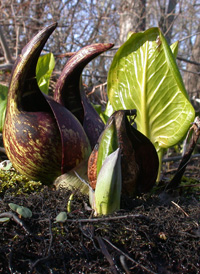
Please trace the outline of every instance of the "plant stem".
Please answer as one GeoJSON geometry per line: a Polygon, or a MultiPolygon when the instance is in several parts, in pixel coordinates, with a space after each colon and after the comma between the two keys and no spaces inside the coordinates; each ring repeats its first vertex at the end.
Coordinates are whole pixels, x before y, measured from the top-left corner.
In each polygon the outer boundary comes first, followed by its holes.
{"type": "Polygon", "coordinates": [[[157,150],[158,157],[159,161],[159,166],[157,178],[157,184],[160,180],[161,170],[162,166],[163,154],[164,149],[163,149],[159,147],[157,150]]]}

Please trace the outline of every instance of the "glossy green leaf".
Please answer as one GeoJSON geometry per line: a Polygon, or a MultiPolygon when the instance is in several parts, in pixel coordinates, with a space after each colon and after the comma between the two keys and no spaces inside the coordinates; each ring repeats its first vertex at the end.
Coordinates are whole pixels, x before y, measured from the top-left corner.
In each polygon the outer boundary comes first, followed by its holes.
{"type": "Polygon", "coordinates": [[[122,185],[121,166],[121,159],[120,150],[119,148],[116,150],[107,157],[102,166],[97,178],[97,182],[95,192],[95,208],[96,214],[100,215],[104,215],[113,213],[115,211],[120,209],[121,189],[122,185]]]}
{"type": "MultiPolygon", "coordinates": [[[[108,100],[105,111],[100,113],[99,114],[106,125],[106,121],[107,122],[109,118],[114,112],[115,111],[109,100],[108,100]]],[[[178,53],[178,43],[179,45],[178,41],[174,43],[170,46],[170,47],[175,57],[175,59],[178,53]]],[[[130,32],[128,36],[129,39],[129,36],[132,36],[130,35],[134,33],[132,32],[130,32]]]]}
{"type": "Polygon", "coordinates": [[[0,132],[2,132],[5,118],[6,110],[7,103],[7,99],[8,87],[0,84],[0,132]]]}
{"type": "Polygon", "coordinates": [[[194,118],[195,112],[190,102],[174,57],[177,53],[177,43],[172,46],[173,54],[164,37],[158,28],[152,28],[144,32],[132,34],[129,38],[120,48],[116,54],[111,65],[108,76],[108,96],[114,110],[125,109],[137,109],[137,117],[136,119],[137,129],[149,138],[155,146],[158,151],[174,145],[181,140],[186,133],[190,125],[194,118]]]}
{"type": "Polygon", "coordinates": [[[107,157],[109,155],[113,152],[118,148],[118,142],[116,129],[114,121],[114,119],[111,119],[104,130],[101,136],[100,136],[98,152],[97,167],[97,177],[98,175],[103,163],[107,157]]]}
{"type": "Polygon", "coordinates": [[[106,107],[106,108],[103,114],[105,118],[103,119],[107,122],[109,118],[114,112],[113,106],[111,104],[109,100],[108,101],[106,107]]]}
{"type": "Polygon", "coordinates": [[[54,57],[52,53],[50,53],[39,57],[38,62],[36,68],[36,77],[38,85],[40,88],[40,90],[46,94],[48,94],[50,78],[52,73],[55,66],[55,61],[54,57]]]}

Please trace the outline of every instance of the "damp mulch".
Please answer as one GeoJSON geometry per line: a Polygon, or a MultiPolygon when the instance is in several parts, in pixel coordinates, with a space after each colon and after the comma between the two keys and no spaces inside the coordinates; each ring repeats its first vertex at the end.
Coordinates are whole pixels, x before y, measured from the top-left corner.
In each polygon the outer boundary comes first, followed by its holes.
{"type": "MultiPolygon", "coordinates": [[[[39,191],[28,194],[13,195],[13,191],[8,189],[0,197],[0,213],[5,215],[9,212],[10,221],[0,223],[0,273],[75,273],[164,273],[200,273],[200,173],[199,169],[200,163],[198,158],[189,163],[185,174],[186,178],[184,183],[173,192],[165,192],[162,186],[152,193],[132,200],[122,199],[122,209],[114,214],[101,217],[94,217],[87,198],[76,191],[71,202],[71,192],[63,189],[57,190],[44,187],[39,191]],[[13,203],[27,207],[32,211],[32,217],[25,219],[10,210],[8,203],[13,203]],[[71,210],[67,214],[67,220],[63,223],[55,222],[57,216],[60,212],[69,210],[69,205],[71,210]]],[[[171,167],[168,163],[163,175],[164,180],[163,187],[175,171],[177,165],[173,163],[171,167]]]]}
{"type": "Polygon", "coordinates": [[[163,193],[137,198],[132,201],[123,201],[122,206],[127,207],[114,214],[98,218],[93,216],[86,197],[75,192],[71,206],[71,210],[65,223],[56,223],[55,218],[61,212],[67,210],[71,193],[64,190],[51,190],[46,187],[39,193],[33,193],[29,195],[13,197],[8,193],[0,200],[0,212],[10,212],[8,204],[12,202],[29,208],[32,212],[32,217],[28,219],[19,218],[15,213],[9,222],[0,223],[0,273],[200,273],[200,208],[199,195],[194,194],[185,196],[163,193]]]}

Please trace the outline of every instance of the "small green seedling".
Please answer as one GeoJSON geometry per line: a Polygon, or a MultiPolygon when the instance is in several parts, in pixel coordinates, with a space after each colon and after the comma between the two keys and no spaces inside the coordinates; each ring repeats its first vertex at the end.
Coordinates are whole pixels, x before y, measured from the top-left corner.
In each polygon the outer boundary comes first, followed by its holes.
{"type": "Polygon", "coordinates": [[[71,207],[73,199],[74,193],[72,193],[69,198],[67,205],[67,212],[70,213],[71,211],[71,207]]]}
{"type": "Polygon", "coordinates": [[[16,212],[16,211],[19,206],[19,205],[12,203],[10,203],[8,204],[11,210],[16,212]]]}
{"type": "Polygon", "coordinates": [[[5,218],[0,218],[0,223],[7,222],[11,219],[7,217],[3,217],[5,218]]]}
{"type": "Polygon", "coordinates": [[[56,220],[54,223],[64,223],[67,219],[67,213],[65,212],[61,212],[57,215],[56,220]]]}
{"type": "Polygon", "coordinates": [[[32,216],[32,211],[29,209],[25,207],[21,206],[19,206],[16,211],[19,215],[25,218],[31,218],[32,216]]]}
{"type": "Polygon", "coordinates": [[[17,205],[18,204],[10,203],[9,202],[9,206],[11,209],[12,210],[16,212],[21,216],[19,217],[30,218],[32,217],[32,211],[26,207],[17,205]]]}

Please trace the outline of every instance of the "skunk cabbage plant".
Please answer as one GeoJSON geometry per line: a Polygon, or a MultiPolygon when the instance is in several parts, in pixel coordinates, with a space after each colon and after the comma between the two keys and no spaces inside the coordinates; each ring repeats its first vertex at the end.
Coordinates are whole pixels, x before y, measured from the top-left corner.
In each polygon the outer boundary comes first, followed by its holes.
{"type": "Polygon", "coordinates": [[[81,49],[70,58],[66,64],[56,84],[54,99],[59,103],[64,106],[73,113],[83,126],[84,129],[89,139],[92,149],[95,145],[100,135],[103,130],[105,125],[96,111],[90,103],[85,93],[82,83],[81,79],[81,75],[82,71],[87,64],[93,59],[101,53],[111,48],[114,44],[109,43],[107,44],[93,44],[85,47],[81,49]]]}
{"type": "Polygon", "coordinates": [[[110,213],[114,207],[119,208],[119,199],[114,197],[119,196],[118,192],[122,195],[131,197],[149,191],[153,186],[156,181],[159,163],[156,151],[150,140],[131,125],[127,117],[130,116],[136,116],[136,110],[120,110],[115,112],[109,119],[104,130],[99,138],[98,142],[91,153],[88,163],[88,177],[91,187],[94,192],[90,192],[90,195],[95,197],[90,198],[92,205],[98,214],[110,213]],[[115,165],[117,165],[117,169],[120,170],[120,175],[116,169],[115,165]],[[116,204],[114,206],[112,200],[116,200],[116,204]],[[119,182],[116,177],[117,173],[119,177],[119,182]],[[118,191],[116,189],[116,185],[118,185],[118,191]],[[120,155],[120,161],[118,155],[120,155]]]}
{"type": "Polygon", "coordinates": [[[39,56],[47,40],[58,24],[53,24],[42,30],[24,47],[13,68],[8,94],[6,116],[3,131],[3,140],[7,155],[15,168],[21,173],[34,180],[38,180],[50,185],[60,174],[67,175],[69,180],[73,181],[75,172],[80,171],[84,174],[86,170],[85,163],[89,164],[87,172],[90,185],[90,201],[97,214],[108,214],[120,208],[121,197],[131,197],[151,190],[157,178],[159,166],[162,157],[163,149],[173,146],[183,138],[194,118],[194,110],[190,102],[175,60],[177,52],[177,43],[173,44],[170,48],[161,32],[158,28],[153,28],[141,33],[130,34],[127,41],[123,44],[115,55],[108,74],[108,96],[109,100],[106,113],[102,117],[108,121],[105,125],[89,101],[85,93],[81,77],[83,69],[91,60],[112,47],[111,43],[90,45],[81,49],[70,58],[63,69],[55,87],[54,98],[48,96],[49,77],[54,67],[54,60],[52,55],[48,55],[50,65],[45,69],[39,66],[36,68],[39,56]]]}
{"type": "Polygon", "coordinates": [[[151,140],[157,150],[161,164],[163,149],[167,148],[176,144],[184,137],[191,123],[194,119],[195,112],[190,102],[186,91],[178,68],[174,56],[177,52],[177,44],[173,44],[170,48],[159,28],[152,28],[147,31],[130,35],[127,41],[120,47],[113,60],[108,75],[108,97],[113,110],[126,109],[137,109],[137,115],[136,119],[137,129],[151,140]]]}
{"type": "MultiPolygon", "coordinates": [[[[60,104],[45,94],[39,89],[36,78],[36,65],[41,52],[48,38],[58,24],[53,24],[42,30],[24,47],[13,68],[9,89],[6,116],[3,131],[3,139],[6,152],[14,167],[21,173],[34,180],[39,180],[47,184],[51,183],[58,176],[71,170],[83,161],[87,160],[91,151],[90,143],[82,125],[72,112],[67,107],[60,104]]],[[[74,77],[70,82],[79,81],[74,77]]],[[[86,56],[89,53],[85,51],[86,56]]],[[[80,77],[81,72],[78,71],[80,77]]],[[[61,84],[65,84],[64,80],[61,84]]],[[[73,74],[73,67],[71,71],[73,74]]]]}

